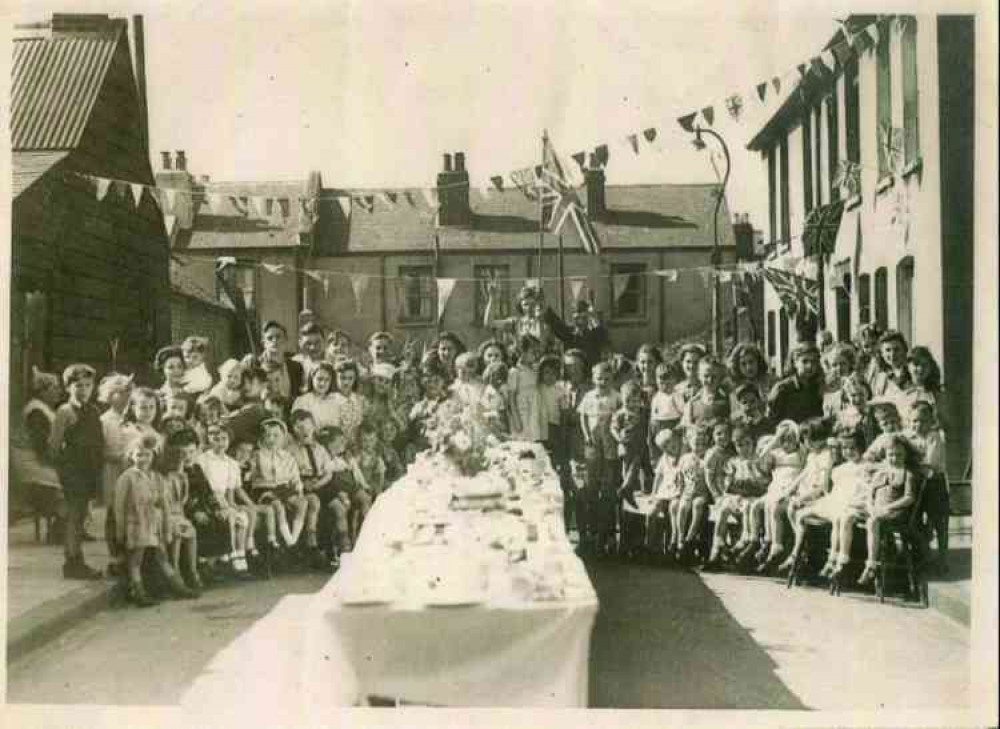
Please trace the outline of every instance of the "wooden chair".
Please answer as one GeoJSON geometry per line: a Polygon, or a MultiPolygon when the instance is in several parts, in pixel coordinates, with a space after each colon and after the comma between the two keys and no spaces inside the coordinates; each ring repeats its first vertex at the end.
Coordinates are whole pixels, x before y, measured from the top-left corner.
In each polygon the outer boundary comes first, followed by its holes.
{"type": "Polygon", "coordinates": [[[877,568],[875,578],[875,592],[880,603],[884,603],[887,579],[893,572],[905,572],[907,578],[908,596],[920,602],[923,607],[929,607],[929,599],[927,582],[923,572],[925,557],[925,541],[920,522],[925,481],[921,478],[917,478],[916,498],[907,511],[895,520],[884,522],[880,536],[880,553],[882,558],[877,568]],[[899,536],[899,550],[896,549],[896,540],[899,536]]]}
{"type": "Polygon", "coordinates": [[[822,537],[828,546],[830,542],[830,533],[833,526],[827,520],[816,517],[806,517],[803,521],[805,529],[805,535],[802,545],[787,576],[786,587],[790,589],[798,585],[802,579],[803,571],[810,560],[810,556],[818,550],[817,540],[822,537]]]}

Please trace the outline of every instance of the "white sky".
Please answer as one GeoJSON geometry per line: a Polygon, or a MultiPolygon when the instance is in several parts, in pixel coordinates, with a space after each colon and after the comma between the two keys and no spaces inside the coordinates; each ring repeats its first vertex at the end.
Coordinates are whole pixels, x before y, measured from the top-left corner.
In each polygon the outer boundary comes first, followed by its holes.
{"type": "Polygon", "coordinates": [[[611,145],[608,184],[644,182],[702,182],[715,180],[708,154],[695,151],[675,121],[678,116],[711,104],[716,107],[716,128],[727,140],[734,159],[728,195],[732,211],[752,211],[755,227],[764,227],[766,184],[759,159],[743,147],[779,102],[757,103],[755,83],[794,70],[796,64],[818,54],[845,12],[819,9],[718,9],[715,3],[607,2],[389,2],[299,3],[290,8],[273,3],[139,3],[46,0],[25,3],[18,17],[40,19],[55,11],[144,14],[151,143],[154,167],[159,165],[159,150],[186,149],[190,171],[217,179],[261,180],[302,179],[310,169],[321,170],[326,186],[432,186],[444,152],[465,151],[473,185],[539,161],[541,132],[544,127],[562,156],[603,143],[611,145]],[[657,148],[636,157],[622,141],[626,134],[651,126],[658,128],[657,148]],[[730,122],[723,101],[732,93],[743,93],[747,111],[739,123],[730,122]]]}

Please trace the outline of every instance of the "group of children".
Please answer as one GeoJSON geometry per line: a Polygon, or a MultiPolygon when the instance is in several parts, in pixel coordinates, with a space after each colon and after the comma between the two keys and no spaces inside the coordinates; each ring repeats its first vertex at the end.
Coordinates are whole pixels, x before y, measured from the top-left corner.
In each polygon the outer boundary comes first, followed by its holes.
{"type": "Polygon", "coordinates": [[[351,550],[370,506],[427,444],[424,428],[442,403],[452,398],[477,409],[498,437],[545,443],[563,484],[567,529],[576,528],[582,555],[606,555],[625,547],[661,559],[754,566],[761,571],[792,565],[810,517],[834,524],[826,574],[840,569],[850,555],[855,524],[868,529],[868,578],[877,561],[879,526],[912,506],[917,478],[925,484],[923,500],[944,558],[947,548],[947,498],[939,408],[940,374],[928,351],[918,347],[897,357],[898,333],[829,347],[819,372],[816,347],[804,346],[795,358],[795,374],[770,388],[766,362],[754,345],[737,345],[725,368],[698,345],[686,345],[672,362],[651,344],[640,347],[633,362],[612,353],[593,364],[579,348],[552,355],[532,334],[520,334],[512,347],[490,338],[470,352],[458,336],[444,331],[429,348],[406,343],[397,356],[390,333],[374,332],[361,353],[343,331],[328,331],[307,320],[299,330],[297,354],[287,353],[288,331],[277,321],[262,326],[261,351],[220,364],[217,377],[206,364],[211,342],[197,335],[157,353],[158,388],[137,385],[127,376],[113,372],[99,379],[89,365],[70,365],[61,378],[70,398],[53,413],[48,451],[57,466],[67,504],[67,577],[88,578],[98,574],[83,563],[77,536],[87,501],[100,495],[108,508],[106,536],[112,557],[110,571],[123,577],[135,604],[153,604],[142,577],[152,568],[174,594],[197,596],[206,578],[267,576],[277,563],[336,570],[340,555],[351,550]],[[625,520],[644,493],[652,504],[643,545],[622,544],[625,520]]]}

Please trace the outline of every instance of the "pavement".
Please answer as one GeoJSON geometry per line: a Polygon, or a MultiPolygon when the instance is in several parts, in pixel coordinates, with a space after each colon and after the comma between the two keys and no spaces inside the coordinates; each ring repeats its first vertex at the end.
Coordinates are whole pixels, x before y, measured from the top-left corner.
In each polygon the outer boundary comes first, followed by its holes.
{"type": "MultiPolygon", "coordinates": [[[[62,547],[36,542],[32,519],[23,519],[12,524],[8,532],[7,654],[9,663],[25,657],[110,606],[114,582],[108,579],[92,582],[67,581],[61,577],[62,547]]],[[[732,638],[727,649],[743,656],[742,662],[759,667],[751,672],[759,681],[742,684],[741,694],[727,695],[727,704],[736,707],[758,705],[763,696],[769,697],[766,705],[796,707],[796,700],[766,678],[776,669],[741,631],[732,631],[730,606],[719,601],[719,591],[731,582],[742,579],[735,576],[689,574],[678,582],[686,587],[639,600],[628,600],[628,569],[607,570],[597,566],[594,583],[621,583],[621,588],[601,590],[601,620],[624,620],[645,623],[650,606],[674,604],[672,611],[702,613],[708,617],[706,625],[715,626],[718,635],[732,638]]],[[[967,630],[970,623],[971,582],[971,517],[953,517],[951,570],[947,576],[932,578],[929,591],[931,607],[967,630]]],[[[631,646],[626,655],[629,660],[649,661],[651,671],[658,672],[655,646],[658,639],[654,629],[645,639],[631,646]]],[[[97,569],[107,565],[107,553],[102,541],[84,543],[87,562],[97,569]]],[[[97,509],[91,529],[94,534],[103,534],[103,509],[97,509]]],[[[615,672],[608,672],[598,684],[617,681],[615,672]]],[[[648,697],[632,696],[637,705],[651,705],[648,697]]],[[[823,602],[824,612],[839,601],[823,602]]],[[[713,675],[719,670],[706,665],[706,672],[713,675]]],[[[621,702],[623,694],[614,690],[615,700],[621,702]]],[[[595,696],[593,705],[602,705],[601,696],[595,696]]],[[[615,652],[626,643],[620,642],[612,648],[615,652]]],[[[692,690],[687,696],[698,696],[700,692],[692,690]]],[[[625,696],[629,696],[630,688],[622,687],[625,696]]],[[[771,599],[761,593],[757,599],[771,599]]],[[[600,641],[594,649],[600,655],[600,641]]],[[[796,591],[822,593],[809,589],[796,591]]]]}

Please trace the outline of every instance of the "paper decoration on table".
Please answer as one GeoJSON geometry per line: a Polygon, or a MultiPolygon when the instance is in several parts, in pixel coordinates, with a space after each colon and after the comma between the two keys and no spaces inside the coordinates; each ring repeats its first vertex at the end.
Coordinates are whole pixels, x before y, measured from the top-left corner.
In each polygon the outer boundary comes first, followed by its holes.
{"type": "Polygon", "coordinates": [[[339,196],[335,198],[337,202],[340,207],[345,218],[349,218],[351,213],[351,202],[349,197],[345,196],[339,196]]]}
{"type": "Polygon", "coordinates": [[[569,280],[570,289],[574,304],[578,302],[582,293],[586,280],[585,278],[570,277],[569,280]]]}
{"type": "Polygon", "coordinates": [[[437,288],[437,297],[438,303],[437,320],[439,324],[442,321],[448,301],[455,287],[457,280],[453,278],[436,278],[437,288]]]}
{"type": "Polygon", "coordinates": [[[744,104],[743,97],[739,94],[733,94],[726,99],[726,107],[732,119],[737,120],[738,121],[742,113],[744,104]]]}
{"type": "Polygon", "coordinates": [[[355,301],[355,309],[357,314],[360,315],[363,309],[363,301],[364,295],[368,287],[369,276],[365,274],[351,274],[350,280],[355,301]]]}
{"type": "Polygon", "coordinates": [[[130,186],[131,194],[135,205],[137,209],[140,206],[144,190],[144,186],[140,184],[132,183],[130,186]]]}

